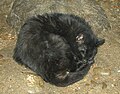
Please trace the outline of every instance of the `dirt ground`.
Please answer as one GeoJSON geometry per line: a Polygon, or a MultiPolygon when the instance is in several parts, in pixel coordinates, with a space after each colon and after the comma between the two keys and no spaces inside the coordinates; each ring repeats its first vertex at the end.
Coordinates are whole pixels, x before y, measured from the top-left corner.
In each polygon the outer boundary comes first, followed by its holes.
{"type": "MultiPolygon", "coordinates": [[[[95,63],[91,68],[89,72],[84,79],[74,84],[67,87],[57,87],[49,84],[45,82],[38,76],[33,72],[31,70],[27,69],[23,66],[18,65],[12,58],[13,50],[15,45],[16,39],[16,35],[15,30],[10,27],[6,22],[6,18],[10,8],[13,0],[1,0],[0,3],[0,94],[67,94],[116,94],[120,94],[120,13],[119,11],[120,7],[118,6],[109,7],[109,2],[98,2],[102,7],[106,9],[106,11],[105,11],[107,15],[110,20],[111,26],[111,30],[108,32],[102,32],[99,36],[103,38],[106,40],[105,44],[98,49],[98,53],[95,59],[95,63]]],[[[100,0],[103,1],[107,1],[105,0],[100,0]]]]}

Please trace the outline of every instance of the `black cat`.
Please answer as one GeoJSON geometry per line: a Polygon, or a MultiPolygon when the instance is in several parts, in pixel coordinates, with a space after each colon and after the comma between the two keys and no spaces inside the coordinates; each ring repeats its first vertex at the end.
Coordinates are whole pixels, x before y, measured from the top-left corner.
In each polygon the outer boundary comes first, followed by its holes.
{"type": "Polygon", "coordinates": [[[66,86],[75,83],[75,82],[80,80],[86,75],[94,61],[94,58],[97,52],[97,48],[105,42],[105,40],[103,39],[97,38],[93,33],[90,26],[88,24],[85,20],[76,16],[67,14],[57,13],[53,13],[55,14],[47,14],[39,15],[29,18],[24,24],[21,28],[20,32],[19,33],[18,38],[15,49],[14,48],[14,53],[13,57],[15,61],[16,61],[20,64],[23,64],[28,67],[42,77],[45,81],[55,85],[58,86],[66,86]]]}

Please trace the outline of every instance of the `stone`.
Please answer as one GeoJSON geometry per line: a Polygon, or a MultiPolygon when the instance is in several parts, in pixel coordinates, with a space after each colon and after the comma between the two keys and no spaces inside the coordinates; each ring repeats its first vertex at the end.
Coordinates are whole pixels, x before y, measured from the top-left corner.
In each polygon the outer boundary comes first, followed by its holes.
{"type": "Polygon", "coordinates": [[[100,34],[103,31],[109,31],[110,25],[107,17],[104,11],[100,6],[95,0],[15,0],[11,9],[11,11],[7,17],[7,21],[9,25],[10,25],[17,30],[18,32],[21,26],[24,22],[26,19],[26,18],[30,17],[34,15],[48,13],[52,13],[57,12],[61,13],[70,14],[78,15],[78,16],[83,18],[89,23],[96,35],[100,34]]]}

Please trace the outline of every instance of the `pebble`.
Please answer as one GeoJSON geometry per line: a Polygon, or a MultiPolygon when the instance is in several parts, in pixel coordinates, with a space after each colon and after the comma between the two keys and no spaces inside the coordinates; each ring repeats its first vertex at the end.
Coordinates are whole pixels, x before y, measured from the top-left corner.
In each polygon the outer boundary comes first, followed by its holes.
{"type": "Polygon", "coordinates": [[[120,70],[116,71],[119,73],[120,73],[120,70]]]}
{"type": "Polygon", "coordinates": [[[100,67],[95,67],[93,70],[94,74],[99,75],[105,76],[109,76],[110,75],[110,71],[100,67]]]}
{"type": "Polygon", "coordinates": [[[4,58],[3,57],[2,53],[1,55],[0,53],[0,59],[4,58]]]}
{"type": "Polygon", "coordinates": [[[79,86],[78,89],[81,89],[79,86]]]}
{"type": "Polygon", "coordinates": [[[101,72],[101,75],[105,76],[109,76],[111,74],[107,72],[101,72]]]}
{"type": "Polygon", "coordinates": [[[32,75],[27,75],[27,80],[28,84],[27,82],[28,86],[33,87],[33,86],[42,87],[43,86],[43,82],[40,77],[32,75]]]}
{"type": "Polygon", "coordinates": [[[108,88],[107,87],[107,85],[104,81],[102,84],[102,89],[108,88]]]}
{"type": "Polygon", "coordinates": [[[99,73],[103,70],[102,69],[101,67],[95,67],[93,70],[94,74],[101,74],[99,73]]]}
{"type": "Polygon", "coordinates": [[[116,85],[112,84],[110,85],[113,87],[116,85]]]}
{"type": "Polygon", "coordinates": [[[33,94],[35,94],[41,92],[43,85],[44,84],[41,78],[35,75],[33,75],[29,74],[28,76],[27,74],[27,80],[26,78],[27,82],[27,83],[29,90],[28,88],[28,93],[33,94]]]}

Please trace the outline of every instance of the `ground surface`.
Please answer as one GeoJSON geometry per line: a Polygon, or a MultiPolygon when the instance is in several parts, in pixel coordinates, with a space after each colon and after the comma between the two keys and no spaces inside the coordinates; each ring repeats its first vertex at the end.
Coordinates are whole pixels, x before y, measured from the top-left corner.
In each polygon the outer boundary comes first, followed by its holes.
{"type": "Polygon", "coordinates": [[[102,1],[97,0],[100,5],[104,8],[107,15],[110,20],[111,26],[111,30],[108,32],[104,32],[99,35],[101,37],[105,38],[106,41],[104,45],[99,48],[99,51],[95,59],[96,63],[92,66],[89,72],[86,77],[82,80],[70,86],[62,88],[53,86],[47,83],[46,83],[38,76],[30,70],[25,68],[26,67],[18,65],[15,61],[13,61],[12,57],[14,46],[15,46],[16,38],[14,30],[10,27],[8,25],[6,22],[6,18],[10,8],[13,0],[1,0],[0,3],[0,94],[120,94],[120,21],[120,13],[119,11],[120,7],[115,5],[111,7],[110,3],[118,0],[111,0],[111,2],[107,2],[107,0],[100,0],[102,1]]]}

